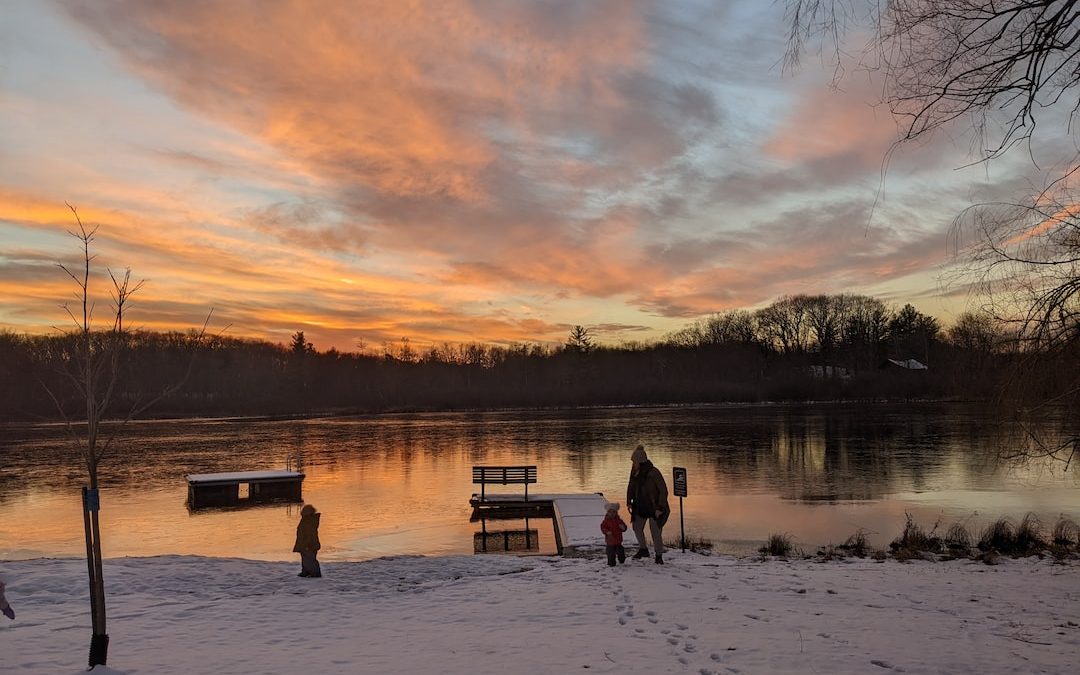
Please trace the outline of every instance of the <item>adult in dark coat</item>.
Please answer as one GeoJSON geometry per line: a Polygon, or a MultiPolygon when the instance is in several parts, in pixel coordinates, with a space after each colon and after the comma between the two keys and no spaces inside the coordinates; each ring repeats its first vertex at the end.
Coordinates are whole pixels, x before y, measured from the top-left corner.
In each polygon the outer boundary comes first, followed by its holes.
{"type": "Polygon", "coordinates": [[[634,558],[644,558],[650,556],[644,533],[646,523],[648,523],[655,553],[655,563],[663,564],[664,545],[662,539],[662,529],[670,514],[667,486],[662,474],[649,460],[643,446],[639,444],[631,455],[632,467],[627,488],[627,505],[632,517],[632,526],[640,548],[634,558]]]}

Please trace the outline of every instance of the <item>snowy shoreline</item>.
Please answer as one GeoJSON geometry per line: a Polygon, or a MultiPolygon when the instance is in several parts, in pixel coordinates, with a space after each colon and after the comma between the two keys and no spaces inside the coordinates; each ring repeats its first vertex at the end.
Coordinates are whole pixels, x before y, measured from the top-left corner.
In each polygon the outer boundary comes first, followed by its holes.
{"type": "MultiPolygon", "coordinates": [[[[297,579],[298,564],[187,556],[108,559],[105,564],[111,642],[108,667],[93,671],[128,675],[224,673],[571,673],[849,673],[1074,673],[1080,646],[1080,564],[1027,558],[991,566],[968,560],[941,562],[766,560],[671,552],[664,567],[643,559],[610,569],[598,558],[474,556],[425,557],[407,556],[324,564],[324,579],[297,579]]],[[[5,673],[84,673],[90,634],[85,561],[79,559],[40,559],[0,563],[17,618],[0,624],[0,661],[5,673]]]]}

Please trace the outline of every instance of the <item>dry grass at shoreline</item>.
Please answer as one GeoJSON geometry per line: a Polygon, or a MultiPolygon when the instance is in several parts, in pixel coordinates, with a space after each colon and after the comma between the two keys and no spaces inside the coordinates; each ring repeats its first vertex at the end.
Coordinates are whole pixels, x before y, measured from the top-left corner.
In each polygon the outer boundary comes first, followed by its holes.
{"type": "MultiPolygon", "coordinates": [[[[772,557],[785,559],[794,557],[815,558],[826,561],[855,557],[883,561],[891,557],[899,561],[920,560],[930,561],[964,559],[980,560],[993,565],[1003,556],[1016,558],[1049,555],[1059,560],[1080,558],[1080,524],[1062,515],[1048,534],[1037,515],[1029,512],[1017,526],[1006,516],[995,520],[981,531],[977,542],[966,523],[954,522],[940,536],[941,520],[936,521],[928,531],[908,514],[901,534],[889,544],[888,549],[876,548],[869,543],[868,532],[860,528],[841,544],[831,544],[819,547],[814,556],[804,554],[796,545],[793,536],[787,533],[771,533],[758,551],[762,560],[772,557]]],[[[714,543],[704,536],[693,533],[687,535],[687,551],[708,554],[714,550],[714,543]]],[[[676,538],[665,541],[666,548],[675,549],[682,547],[676,538]]]]}
{"type": "MultiPolygon", "coordinates": [[[[691,532],[686,534],[685,541],[687,550],[696,553],[711,552],[714,547],[713,542],[709,539],[698,533],[691,532]]],[[[681,549],[682,545],[679,538],[677,537],[673,539],[664,539],[664,545],[666,549],[681,549]]]]}
{"type": "MultiPolygon", "coordinates": [[[[859,530],[840,545],[828,545],[819,548],[815,557],[824,560],[842,559],[849,556],[884,560],[890,555],[898,561],[918,560],[948,560],[964,558],[980,560],[992,565],[1004,556],[1017,558],[1021,557],[1050,555],[1056,559],[1080,558],[1080,525],[1063,515],[1048,534],[1038,517],[1029,512],[1017,526],[1009,518],[999,518],[982,530],[977,542],[966,525],[960,522],[953,523],[940,536],[941,521],[936,521],[928,531],[907,514],[905,525],[900,535],[890,543],[887,551],[869,547],[865,530],[859,530]]],[[[794,551],[789,536],[772,534],[760,553],[785,558],[794,551]]]]}
{"type": "Polygon", "coordinates": [[[759,548],[759,553],[763,556],[770,556],[786,558],[798,553],[790,534],[773,533],[769,535],[765,545],[759,548]]]}

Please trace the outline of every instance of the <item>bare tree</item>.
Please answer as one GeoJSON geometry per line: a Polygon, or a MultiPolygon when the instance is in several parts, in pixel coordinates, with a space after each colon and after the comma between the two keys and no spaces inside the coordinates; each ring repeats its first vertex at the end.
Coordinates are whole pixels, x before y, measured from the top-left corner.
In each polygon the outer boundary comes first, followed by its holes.
{"type": "Polygon", "coordinates": [[[1059,106],[1069,113],[1066,130],[1071,130],[1071,118],[1077,112],[1080,80],[1080,28],[1078,0],[785,0],[790,40],[784,66],[795,67],[808,44],[820,39],[832,49],[839,73],[844,70],[846,36],[855,29],[871,29],[872,36],[859,59],[859,65],[884,75],[883,101],[902,125],[901,141],[917,138],[959,118],[969,118],[984,139],[984,157],[997,157],[1019,142],[1033,138],[1042,110],[1059,106]]]}
{"type": "Polygon", "coordinates": [[[809,322],[807,316],[808,295],[796,295],[794,296],[783,296],[764,308],[756,311],[755,318],[766,343],[786,354],[807,352],[809,345],[809,322]]]}
{"type": "Polygon", "coordinates": [[[959,315],[953,325],[948,328],[945,335],[948,342],[955,347],[980,357],[992,355],[999,349],[1004,340],[1002,333],[999,329],[999,322],[990,314],[983,312],[966,311],[959,315]]]}
{"type": "MultiPolygon", "coordinates": [[[[113,445],[119,431],[126,423],[180,388],[190,375],[193,359],[189,359],[187,369],[181,381],[170,384],[148,396],[139,395],[126,403],[123,410],[116,410],[121,391],[120,378],[127,342],[124,321],[131,297],[143,286],[144,281],[132,283],[129,269],[120,278],[110,270],[112,308],[110,328],[95,332],[93,325],[95,307],[91,292],[91,264],[95,257],[90,252],[97,228],[86,228],[74,207],[69,205],[79,229],[68,232],[80,242],[82,253],[79,267],[57,264],[76,284],[76,306],[63,305],[73,325],[65,333],[68,338],[61,359],[60,374],[72,392],[79,412],[75,413],[65,402],[68,398],[41,380],[42,386],[54,403],[72,443],[78,450],[86,466],[89,484],[82,489],[92,620],[92,636],[89,659],[89,667],[106,664],[109,639],[107,634],[99,517],[100,503],[98,487],[99,467],[113,445]]],[[[192,358],[205,333],[209,315],[201,330],[191,335],[192,358]]]]}
{"type": "Polygon", "coordinates": [[[1034,420],[1059,406],[1080,406],[1080,201],[1074,198],[1068,180],[1063,180],[1025,203],[980,204],[967,209],[955,220],[953,233],[961,257],[967,262],[964,279],[975,278],[975,289],[987,302],[986,310],[999,325],[1008,327],[1018,356],[1004,396],[1028,442],[1007,453],[1020,456],[1047,456],[1070,463],[1080,448],[1080,438],[1075,431],[1054,439],[1038,432],[1034,420]]]}
{"type": "Polygon", "coordinates": [[[888,335],[890,312],[884,302],[876,298],[859,295],[846,295],[844,303],[845,309],[841,340],[849,359],[849,365],[856,371],[870,370],[878,367],[885,356],[885,345],[888,335]]]}
{"type": "Polygon", "coordinates": [[[846,296],[840,295],[817,295],[806,298],[806,320],[817,344],[817,348],[823,360],[823,366],[827,361],[840,339],[842,329],[845,321],[846,301],[846,296]]]}
{"type": "Polygon", "coordinates": [[[704,319],[698,319],[692,324],[665,336],[664,342],[683,348],[694,348],[707,345],[752,344],[759,343],[758,329],[754,315],[744,309],[735,309],[714,314],[704,319]]]}

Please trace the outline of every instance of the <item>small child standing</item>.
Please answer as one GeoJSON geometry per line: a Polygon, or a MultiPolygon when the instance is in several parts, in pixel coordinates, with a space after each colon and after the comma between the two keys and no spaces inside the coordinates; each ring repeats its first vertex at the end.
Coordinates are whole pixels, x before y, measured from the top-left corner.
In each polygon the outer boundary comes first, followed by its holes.
{"type": "Polygon", "coordinates": [[[317,552],[321,547],[318,535],[318,529],[321,516],[312,504],[307,504],[301,510],[301,518],[297,527],[296,540],[293,551],[300,553],[302,569],[298,576],[316,578],[321,577],[321,570],[317,557],[317,552]]]}
{"type": "Polygon", "coordinates": [[[606,508],[606,514],[600,527],[605,536],[605,546],[608,566],[615,566],[617,557],[619,563],[625,563],[625,550],[622,544],[623,534],[627,529],[627,525],[619,515],[620,504],[616,503],[607,503],[606,508]]]}
{"type": "Polygon", "coordinates": [[[0,613],[12,620],[15,618],[15,614],[13,610],[6,599],[4,592],[5,588],[5,584],[0,580],[0,613]]]}

